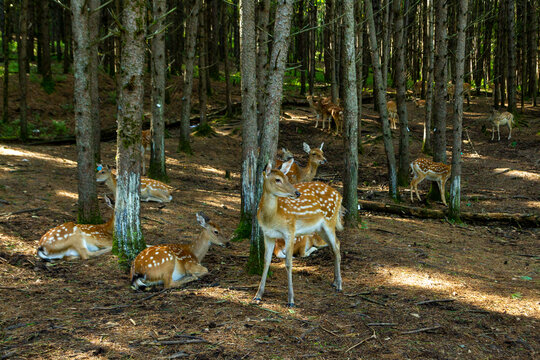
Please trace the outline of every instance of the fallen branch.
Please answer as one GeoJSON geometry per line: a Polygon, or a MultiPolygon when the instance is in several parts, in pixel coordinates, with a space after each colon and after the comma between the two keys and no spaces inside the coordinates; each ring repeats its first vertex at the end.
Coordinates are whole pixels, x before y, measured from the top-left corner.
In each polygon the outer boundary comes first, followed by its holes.
{"type": "Polygon", "coordinates": [[[416,305],[437,304],[438,303],[448,302],[452,302],[456,300],[454,299],[432,299],[434,300],[429,300],[417,302],[416,305]]]}
{"type": "Polygon", "coordinates": [[[39,208],[25,209],[7,213],[0,214],[0,216],[10,216],[18,214],[36,212],[45,209],[45,207],[37,207],[39,208]]]}
{"type": "Polygon", "coordinates": [[[415,329],[416,330],[404,331],[400,333],[402,334],[411,334],[423,332],[435,330],[441,328],[441,326],[439,325],[435,325],[437,326],[423,328],[415,329]]]}
{"type": "Polygon", "coordinates": [[[367,326],[396,326],[399,324],[395,323],[367,323],[367,326]]]}
{"type": "Polygon", "coordinates": [[[142,216],[143,219],[155,222],[161,224],[163,224],[164,226],[165,222],[164,222],[150,218],[146,216],[142,216]]]}
{"type": "Polygon", "coordinates": [[[364,339],[358,343],[352,346],[346,350],[344,351],[347,352],[348,352],[362,344],[367,341],[372,339],[376,339],[377,338],[374,330],[373,333],[370,337],[364,339]]]}
{"type": "MultiPolygon", "coordinates": [[[[386,304],[382,302],[375,300],[369,298],[364,296],[359,295],[359,299],[360,298],[365,301],[369,302],[383,306],[386,306],[386,304]]],[[[361,302],[359,302],[354,305],[356,306],[361,302]]]]}
{"type": "Polygon", "coordinates": [[[176,353],[175,353],[163,358],[164,359],[174,359],[182,357],[186,357],[190,355],[189,354],[181,351],[176,353]]]}
{"type": "Polygon", "coordinates": [[[339,335],[332,331],[325,328],[321,325],[318,326],[324,331],[334,336],[339,337],[339,335]]]}

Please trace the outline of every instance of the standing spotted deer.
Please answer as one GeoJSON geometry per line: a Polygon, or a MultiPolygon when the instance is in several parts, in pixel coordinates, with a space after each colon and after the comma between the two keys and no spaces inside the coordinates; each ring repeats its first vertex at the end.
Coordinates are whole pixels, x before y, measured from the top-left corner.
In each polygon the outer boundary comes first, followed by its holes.
{"type": "Polygon", "coordinates": [[[397,109],[397,103],[391,100],[387,102],[388,115],[390,123],[390,128],[393,129],[397,129],[398,116],[397,109]]]}
{"type": "Polygon", "coordinates": [[[177,287],[181,286],[189,282],[194,281],[208,273],[208,269],[200,264],[207,253],[211,244],[216,244],[222,246],[226,244],[228,240],[224,238],[218,225],[214,224],[203,212],[198,212],[196,215],[198,222],[203,229],[196,240],[190,244],[171,244],[151,246],[143,250],[135,259],[132,264],[130,275],[132,289],[136,289],[143,288],[163,284],[163,288],[177,287]]]}
{"type": "Polygon", "coordinates": [[[316,118],[316,123],[315,127],[317,128],[319,123],[319,119],[320,119],[322,115],[322,126],[323,130],[325,127],[325,123],[326,119],[324,116],[324,112],[327,106],[328,106],[333,103],[332,102],[330,97],[325,97],[318,99],[320,100],[315,100],[313,96],[311,95],[307,95],[306,98],[311,109],[315,112],[316,118]]]}
{"type": "Polygon", "coordinates": [[[498,141],[500,141],[500,125],[507,125],[509,130],[508,141],[511,138],[512,128],[515,124],[514,120],[514,116],[509,112],[500,112],[492,108],[490,116],[488,119],[492,125],[492,136],[491,140],[495,140],[494,139],[495,126],[497,129],[498,137],[498,141]]]}
{"type": "Polygon", "coordinates": [[[288,307],[294,307],[294,298],[292,274],[292,260],[295,237],[315,233],[319,235],[331,246],[334,256],[334,278],[333,285],[338,291],[342,291],[342,283],[340,267],[341,258],[340,253],[340,244],[336,234],[336,230],[342,230],[342,196],[334,189],[324,183],[316,182],[301,183],[293,186],[286,176],[294,161],[290,160],[282,165],[280,170],[273,169],[269,163],[263,173],[263,191],[257,213],[257,219],[264,235],[265,249],[265,262],[262,276],[258,291],[253,300],[257,302],[261,301],[264,291],[270,264],[274,250],[276,239],[283,238],[285,242],[286,265],[288,282],[288,307]]]}
{"type": "Polygon", "coordinates": [[[442,201],[445,206],[447,206],[445,192],[445,185],[451,173],[451,165],[436,162],[423,158],[419,158],[412,162],[410,166],[411,166],[413,177],[410,184],[411,198],[411,202],[413,202],[413,188],[420,202],[421,200],[417,186],[421,182],[425,179],[437,182],[441,196],[442,201]]]}
{"type": "MultiPolygon", "coordinates": [[[[319,166],[325,164],[327,161],[324,156],[323,149],[324,142],[317,148],[311,149],[309,145],[304,142],[303,147],[304,151],[309,154],[308,163],[306,167],[300,167],[294,162],[291,167],[287,175],[288,178],[291,183],[294,184],[301,182],[312,181],[316,174],[319,166]]],[[[284,162],[278,159],[276,163],[279,168],[284,162]]]]}

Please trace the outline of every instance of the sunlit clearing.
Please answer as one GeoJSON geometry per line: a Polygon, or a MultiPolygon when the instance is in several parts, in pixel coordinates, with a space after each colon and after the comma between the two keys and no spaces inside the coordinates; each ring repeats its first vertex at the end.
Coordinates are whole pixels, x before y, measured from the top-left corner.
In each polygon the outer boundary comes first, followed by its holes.
{"type": "Polygon", "coordinates": [[[9,156],[15,156],[22,157],[27,159],[31,158],[36,159],[48,161],[52,161],[56,163],[62,163],[68,165],[76,166],[76,162],[71,160],[56,157],[45,154],[35,152],[26,150],[16,149],[11,148],[4,146],[0,146],[0,155],[9,156]]]}
{"type": "Polygon", "coordinates": [[[513,170],[505,171],[509,169],[507,168],[495,168],[497,169],[493,169],[494,173],[502,173],[506,176],[514,177],[518,177],[522,179],[533,181],[540,181],[540,175],[538,174],[526,171],[518,170],[513,170]]]}
{"type": "Polygon", "coordinates": [[[78,194],[71,192],[63,190],[57,190],[56,193],[57,195],[66,197],[77,200],[78,198],[78,194]]]}
{"type": "Polygon", "coordinates": [[[504,295],[500,295],[474,290],[471,285],[465,281],[445,274],[428,272],[421,272],[410,268],[402,267],[385,267],[387,268],[378,269],[378,273],[384,277],[386,283],[396,286],[417,288],[432,291],[434,299],[440,296],[455,298],[457,301],[465,303],[491,311],[518,316],[525,316],[540,319],[540,312],[538,306],[539,298],[533,298],[511,299],[511,293],[504,295]]]}

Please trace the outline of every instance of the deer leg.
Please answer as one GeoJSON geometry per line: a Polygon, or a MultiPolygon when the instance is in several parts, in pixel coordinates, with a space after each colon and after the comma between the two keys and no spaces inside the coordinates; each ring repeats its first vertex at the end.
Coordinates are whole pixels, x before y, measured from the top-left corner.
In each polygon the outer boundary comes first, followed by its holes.
{"type": "Polygon", "coordinates": [[[103,249],[97,251],[91,252],[88,253],[90,257],[95,257],[100,256],[107,253],[111,252],[112,248],[113,247],[107,247],[103,249]]]}
{"type": "Polygon", "coordinates": [[[265,262],[263,272],[260,283],[258,291],[253,301],[261,301],[265,289],[265,285],[272,256],[275,245],[275,239],[267,237],[268,236],[264,235],[265,247],[265,262]]]}
{"type": "Polygon", "coordinates": [[[500,140],[500,125],[501,124],[497,123],[498,140],[499,142],[500,140]]]}
{"type": "Polygon", "coordinates": [[[492,136],[491,140],[493,141],[494,139],[495,125],[492,124],[492,136]]]}
{"type": "Polygon", "coordinates": [[[315,128],[317,128],[319,123],[319,118],[320,116],[317,112],[316,117],[316,123],[315,128]]]}
{"type": "Polygon", "coordinates": [[[340,265],[341,262],[340,247],[339,241],[336,236],[335,229],[325,224],[323,226],[323,231],[319,233],[323,238],[330,246],[334,255],[334,280],[332,286],[336,288],[337,291],[342,291],[342,283],[340,265]]]}
{"type": "Polygon", "coordinates": [[[446,199],[445,189],[445,185],[446,181],[439,180],[438,182],[437,182],[439,186],[440,196],[441,194],[441,199],[444,205],[447,206],[446,199]]]}
{"type": "Polygon", "coordinates": [[[146,175],[145,158],[145,150],[144,146],[141,145],[141,164],[142,166],[141,171],[142,175],[146,175]]]}
{"type": "Polygon", "coordinates": [[[512,128],[510,122],[508,122],[509,133],[508,140],[512,139],[511,138],[511,136],[512,128]]]}
{"type": "Polygon", "coordinates": [[[287,272],[288,286],[288,300],[287,307],[294,307],[294,298],[293,281],[292,276],[293,254],[293,249],[295,240],[294,233],[290,237],[289,241],[286,245],[286,258],[285,263],[287,272]]]}
{"type": "Polygon", "coordinates": [[[411,204],[414,201],[413,197],[413,193],[414,187],[416,176],[411,180],[410,187],[410,194],[411,204]]]}

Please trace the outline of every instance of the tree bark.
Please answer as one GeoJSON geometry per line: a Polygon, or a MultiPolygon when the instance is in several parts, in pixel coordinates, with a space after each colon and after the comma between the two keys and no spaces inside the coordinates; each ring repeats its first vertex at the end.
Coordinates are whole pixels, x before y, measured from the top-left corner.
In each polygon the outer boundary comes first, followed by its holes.
{"type": "Polygon", "coordinates": [[[432,144],[431,128],[433,110],[433,88],[434,66],[434,47],[433,43],[434,27],[434,11],[433,0],[428,0],[428,25],[427,23],[428,31],[428,49],[429,53],[428,62],[427,80],[426,103],[426,109],[424,123],[424,128],[422,150],[423,153],[431,155],[433,151],[432,144]]]}
{"type": "Polygon", "coordinates": [[[463,97],[464,69],[467,18],[468,6],[468,0],[460,0],[457,21],[457,40],[456,53],[455,76],[456,81],[455,88],[455,93],[453,127],[453,140],[452,159],[451,182],[449,209],[449,214],[452,219],[460,221],[460,204],[461,182],[461,162],[462,140],[463,97]]]}
{"type": "Polygon", "coordinates": [[[2,33],[2,49],[4,60],[4,66],[3,89],[3,105],[2,122],[7,122],[9,117],[8,115],[9,87],[9,58],[10,54],[9,45],[10,41],[9,28],[10,15],[9,17],[10,0],[4,0],[3,5],[3,17],[4,17],[2,33]]]}
{"type": "Polygon", "coordinates": [[[165,97],[166,75],[165,38],[166,30],[164,29],[165,23],[164,14],[167,13],[167,0],[153,0],[153,19],[151,33],[155,35],[151,38],[152,58],[152,70],[151,74],[152,78],[152,98],[151,109],[152,113],[151,124],[151,131],[152,137],[150,161],[148,172],[149,177],[162,181],[168,181],[166,169],[165,144],[164,140],[165,122],[164,114],[165,112],[165,97]]]}
{"type": "Polygon", "coordinates": [[[269,48],[268,40],[269,42],[268,29],[270,13],[270,0],[261,0],[257,10],[258,15],[257,32],[256,34],[257,38],[257,54],[256,63],[257,73],[256,80],[257,89],[256,93],[257,111],[257,128],[259,131],[262,129],[265,117],[265,106],[267,94],[266,91],[266,86],[268,79],[269,66],[268,62],[269,48]]]}
{"type": "Polygon", "coordinates": [[[538,0],[531,0],[531,32],[530,37],[531,41],[531,45],[529,49],[529,54],[531,66],[530,77],[529,81],[530,81],[532,89],[531,90],[532,102],[533,106],[537,107],[538,85],[539,78],[538,75],[538,34],[538,30],[539,18],[534,14],[538,14],[538,0]]]}
{"type": "Polygon", "coordinates": [[[54,82],[52,77],[51,62],[50,50],[49,43],[49,32],[50,28],[49,23],[49,1],[39,1],[40,7],[40,12],[39,16],[40,20],[40,42],[42,58],[41,57],[42,82],[42,86],[48,94],[54,91],[54,82]]]}
{"type": "Polygon", "coordinates": [[[99,90],[99,67],[98,45],[100,18],[101,11],[98,9],[101,4],[101,0],[89,0],[88,4],[90,9],[89,25],[90,37],[91,41],[90,46],[89,78],[90,86],[91,110],[91,119],[93,123],[92,131],[93,141],[93,151],[95,160],[97,163],[101,162],[100,135],[101,126],[100,115],[99,90]]]}
{"type": "Polygon", "coordinates": [[[356,10],[356,26],[357,30],[356,35],[356,41],[357,45],[356,54],[356,74],[358,113],[357,125],[358,131],[357,144],[360,153],[362,152],[361,145],[362,141],[361,138],[362,124],[361,120],[362,116],[362,104],[363,100],[362,96],[363,92],[363,74],[362,74],[364,54],[364,46],[363,42],[364,34],[364,24],[362,20],[363,4],[363,0],[355,2],[356,10]]]}
{"type": "Polygon", "coordinates": [[[436,46],[435,51],[434,74],[435,85],[434,106],[434,130],[434,161],[446,163],[446,119],[447,71],[447,43],[448,39],[447,32],[447,5],[446,0],[435,0],[437,17],[436,15],[435,44],[436,46]]]}
{"type": "Polygon", "coordinates": [[[224,57],[224,72],[226,88],[226,95],[225,93],[226,101],[226,105],[227,109],[226,114],[228,117],[232,116],[233,111],[232,107],[231,90],[230,77],[229,42],[229,35],[228,37],[230,27],[229,24],[229,18],[227,4],[222,2],[222,21],[223,25],[222,38],[224,57]]]}
{"type": "Polygon", "coordinates": [[[27,116],[28,109],[27,106],[27,69],[26,65],[27,61],[28,29],[28,0],[21,0],[19,22],[19,26],[20,32],[18,42],[18,55],[19,77],[19,81],[20,101],[19,105],[20,109],[20,137],[23,142],[27,141],[28,137],[27,116]]]}
{"type": "Polygon", "coordinates": [[[119,258],[119,262],[122,267],[128,266],[138,253],[146,247],[141,230],[140,221],[140,207],[141,131],[142,125],[144,85],[143,80],[145,60],[146,10],[146,2],[142,0],[125,0],[123,4],[121,70],[118,115],[117,162],[117,181],[113,251],[119,258]]]}
{"type": "Polygon", "coordinates": [[[201,2],[203,0],[193,0],[190,14],[188,16],[188,23],[186,27],[186,33],[185,68],[183,76],[183,92],[181,114],[181,119],[182,123],[180,129],[180,134],[178,151],[183,153],[192,154],[192,151],[190,143],[190,127],[191,99],[193,85],[194,63],[197,35],[198,21],[201,2]]]}
{"type": "Polygon", "coordinates": [[[71,14],[68,10],[63,10],[64,18],[64,31],[65,37],[64,48],[63,69],[63,73],[65,74],[69,73],[71,63],[72,59],[72,56],[70,56],[71,51],[70,50],[72,47],[71,14]]]}
{"type": "MultiPolygon", "coordinates": [[[[265,107],[265,121],[262,130],[259,155],[257,163],[257,175],[262,174],[264,168],[269,161],[273,161],[277,152],[277,146],[279,131],[279,126],[280,110],[283,91],[283,80],[290,38],[291,23],[293,10],[293,0],[284,0],[277,4],[274,29],[274,40],[269,65],[269,76],[266,91],[268,95],[265,107]]],[[[255,207],[252,216],[252,226],[250,256],[248,264],[249,273],[261,273],[263,265],[264,245],[260,229],[256,220],[257,212],[255,207]]],[[[262,194],[262,175],[256,181],[256,187],[255,198],[257,202],[262,194]]]]}
{"type": "Polygon", "coordinates": [[[515,34],[515,7],[514,0],[508,0],[507,4],[507,8],[508,34],[507,32],[508,40],[507,48],[508,54],[508,75],[507,82],[508,104],[508,112],[514,112],[516,108],[516,57],[515,34]]]}
{"type": "Polygon", "coordinates": [[[91,13],[89,7],[84,5],[84,0],[72,0],[71,5],[73,21],[74,67],[74,108],[76,128],[78,185],[78,222],[94,224],[101,223],[95,175],[96,164],[94,154],[94,123],[92,117],[91,76],[91,55],[92,49],[90,33],[90,21],[91,13]]]}
{"type": "Polygon", "coordinates": [[[382,123],[383,139],[387,160],[389,183],[389,191],[390,195],[394,200],[398,200],[399,196],[397,185],[397,181],[396,164],[391,132],[388,120],[388,114],[386,102],[386,92],[383,83],[381,67],[377,45],[376,31],[373,13],[372,0],[366,0],[365,5],[366,9],[366,13],[369,29],[369,39],[371,51],[374,79],[374,87],[378,88],[376,101],[379,106],[379,111],[382,123]]]}
{"type": "Polygon", "coordinates": [[[205,18],[205,14],[208,10],[205,1],[201,0],[201,10],[199,13],[199,60],[198,58],[199,66],[199,81],[198,85],[199,95],[199,101],[200,125],[203,126],[207,125],[206,109],[207,105],[207,75],[206,48],[207,37],[206,30],[205,18]]]}

